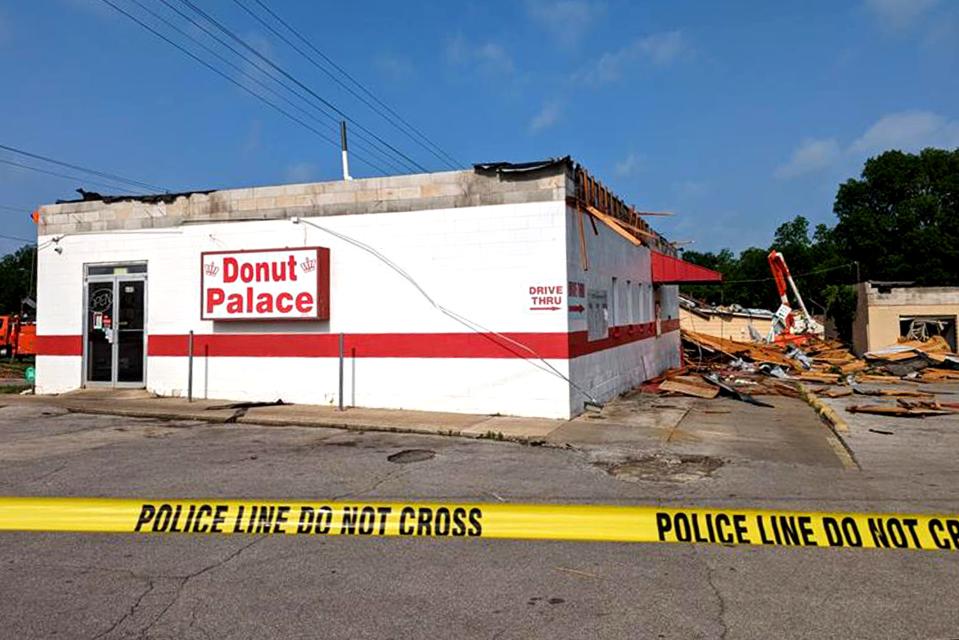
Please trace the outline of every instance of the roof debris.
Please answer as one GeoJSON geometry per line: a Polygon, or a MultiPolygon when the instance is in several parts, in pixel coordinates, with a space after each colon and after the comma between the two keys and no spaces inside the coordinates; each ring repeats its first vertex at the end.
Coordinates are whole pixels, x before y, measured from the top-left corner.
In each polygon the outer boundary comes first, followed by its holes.
{"type": "Polygon", "coordinates": [[[744,342],[683,330],[681,334],[686,363],[685,367],[668,371],[643,385],[640,390],[667,395],[683,395],[709,399],[723,395],[761,406],[773,407],[754,396],[773,395],[801,397],[801,383],[813,383],[814,393],[831,399],[855,395],[895,399],[897,404],[862,404],[849,407],[849,412],[904,417],[925,417],[959,413],[959,403],[939,403],[933,393],[923,389],[866,389],[859,383],[913,383],[959,380],[959,356],[949,352],[948,344],[939,337],[924,342],[911,341],[858,358],[839,341],[811,338],[802,346],[744,342]],[[903,373],[902,362],[911,362],[903,373]]]}

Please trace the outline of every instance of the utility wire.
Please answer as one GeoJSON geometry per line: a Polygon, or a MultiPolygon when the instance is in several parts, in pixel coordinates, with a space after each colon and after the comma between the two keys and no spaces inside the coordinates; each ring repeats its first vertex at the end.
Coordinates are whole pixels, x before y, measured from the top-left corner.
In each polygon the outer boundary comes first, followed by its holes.
{"type": "MultiPolygon", "coordinates": [[[[794,279],[803,277],[832,271],[849,267],[854,266],[856,262],[851,262],[844,264],[798,274],[791,275],[794,279]]],[[[765,278],[757,279],[750,279],[727,281],[723,281],[723,285],[728,284],[751,283],[774,281],[776,279],[770,276],[765,278]]]]}
{"type": "MultiPolygon", "coordinates": [[[[333,123],[335,136],[331,141],[339,148],[338,142],[340,118],[329,111],[293,86],[284,81],[282,77],[278,77],[261,63],[248,57],[244,53],[225,41],[203,22],[173,5],[167,0],[160,0],[164,5],[228,50],[271,80],[297,97],[310,107],[323,115],[333,123]]],[[[402,173],[408,170],[361,133],[357,133],[355,136],[362,144],[353,143],[355,147],[359,147],[376,156],[378,160],[384,160],[402,173]]],[[[271,88],[267,89],[301,112],[305,111],[271,88]]],[[[240,73],[262,86],[269,87],[248,72],[238,69],[240,73]]],[[[168,22],[145,7],[137,0],[131,0],[164,22],[168,22]]],[[[308,112],[308,117],[317,122],[320,120],[308,112]]],[[[185,34],[190,39],[207,48],[195,38],[185,34]]],[[[390,171],[377,167],[381,172],[388,176],[390,171]]],[[[210,51],[219,58],[223,59],[220,55],[210,51]]],[[[361,155],[356,156],[362,159],[361,155]]]]}
{"type": "MultiPolygon", "coordinates": [[[[272,87],[216,51],[166,18],[160,15],[138,0],[130,0],[140,8],[184,37],[188,39],[231,68],[237,73],[246,78],[315,122],[323,124],[316,116],[291,100],[272,87]]],[[[165,0],[161,0],[167,7],[188,20],[193,24],[204,31],[223,46],[229,49],[245,61],[255,66],[255,62],[247,58],[240,52],[209,31],[204,25],[198,23],[165,0]]],[[[310,102],[308,98],[296,92],[267,74],[273,80],[302,99],[310,106],[337,122],[336,118],[325,112],[319,107],[310,102]]],[[[362,154],[354,152],[354,156],[369,165],[384,173],[390,173],[379,165],[368,159],[362,154]]],[[[339,147],[336,138],[323,136],[325,140],[339,147]]],[[[388,157],[384,156],[394,166],[399,166],[388,157]]]]}
{"type": "Polygon", "coordinates": [[[338,114],[342,118],[370,136],[402,158],[412,167],[427,173],[428,169],[355,120],[268,58],[207,13],[198,7],[190,0],[180,0],[181,3],[189,7],[196,13],[202,17],[219,30],[273,68],[291,81],[338,114]]]}
{"type": "Polygon", "coordinates": [[[358,87],[379,105],[373,103],[341,80],[324,66],[318,63],[315,58],[292,42],[252,10],[240,0],[232,1],[262,25],[305,58],[314,66],[330,77],[333,81],[391,124],[417,144],[451,168],[456,169],[462,167],[439,147],[380,100],[348,73],[317,48],[299,32],[279,16],[260,0],[254,0],[264,11],[358,87]]]}
{"type": "Polygon", "coordinates": [[[29,213],[32,209],[29,207],[19,207],[11,205],[6,205],[0,204],[0,209],[8,210],[8,211],[20,213],[29,213]]]}
{"type": "Polygon", "coordinates": [[[272,10],[261,0],[253,0],[276,20],[301,40],[311,49],[358,87],[372,99],[433,147],[456,167],[466,167],[466,165],[445,152],[441,147],[433,142],[388,105],[381,100],[337,63],[321,51],[272,10]]]}
{"type": "Polygon", "coordinates": [[[293,223],[302,223],[317,229],[342,240],[372,255],[409,282],[423,297],[433,307],[458,323],[477,333],[495,336],[529,354],[525,355],[501,344],[506,349],[525,360],[537,368],[560,378],[582,394],[593,405],[602,406],[593,396],[548,362],[548,360],[531,347],[505,335],[487,328],[445,307],[432,298],[420,284],[406,271],[373,247],[359,240],[308,220],[301,218],[295,218],[293,223]]]}
{"type": "MultiPolygon", "coordinates": [[[[138,18],[117,5],[111,0],[102,0],[102,1],[140,26],[179,50],[194,60],[282,114],[327,141],[339,148],[339,142],[329,137],[309,124],[244,85],[199,57],[192,52],[167,37],[138,18]]],[[[379,171],[387,173],[383,168],[358,156],[359,160],[379,171]]]]}
{"type": "Polygon", "coordinates": [[[35,243],[35,239],[28,239],[2,234],[0,234],[0,238],[17,241],[20,241],[30,243],[35,243]]]}
{"type": "Polygon", "coordinates": [[[58,160],[45,156],[6,145],[0,144],[0,149],[50,163],[109,179],[109,180],[153,191],[168,192],[168,190],[162,187],[124,177],[119,175],[96,170],[58,160]]]}
{"type": "Polygon", "coordinates": [[[97,185],[111,189],[115,189],[130,194],[136,193],[129,189],[91,179],[68,174],[59,173],[9,160],[4,159],[0,159],[0,163],[18,167],[32,171],[71,180],[75,180],[82,183],[87,183],[97,185]]]}

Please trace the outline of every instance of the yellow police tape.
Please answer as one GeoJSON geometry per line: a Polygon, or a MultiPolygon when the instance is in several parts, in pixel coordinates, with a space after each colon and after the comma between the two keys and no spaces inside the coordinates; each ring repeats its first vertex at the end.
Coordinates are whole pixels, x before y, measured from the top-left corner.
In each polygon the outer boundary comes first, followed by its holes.
{"type": "Polygon", "coordinates": [[[959,548],[959,515],[835,513],[699,508],[668,508],[637,506],[525,504],[276,501],[270,500],[155,500],[94,498],[0,497],[0,531],[93,532],[152,534],[218,534],[499,538],[583,541],[655,542],[802,547],[851,547],[950,550],[959,548]]]}

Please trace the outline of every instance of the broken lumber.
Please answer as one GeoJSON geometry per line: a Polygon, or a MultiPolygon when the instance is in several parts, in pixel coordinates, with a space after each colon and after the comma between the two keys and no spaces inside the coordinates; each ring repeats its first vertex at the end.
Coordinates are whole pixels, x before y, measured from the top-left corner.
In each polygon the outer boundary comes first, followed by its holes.
{"type": "Polygon", "coordinates": [[[667,391],[695,397],[710,399],[715,398],[719,393],[719,388],[715,386],[707,384],[697,384],[686,381],[675,379],[666,379],[658,385],[661,391],[667,391]]]}
{"type": "Polygon", "coordinates": [[[954,412],[948,410],[917,407],[909,408],[902,406],[873,404],[875,405],[854,405],[846,407],[846,410],[851,413],[861,413],[893,417],[905,417],[920,418],[953,414],[954,412]]]}
{"type": "Polygon", "coordinates": [[[852,389],[845,387],[841,387],[843,388],[829,389],[821,391],[816,391],[817,395],[826,397],[831,398],[837,398],[849,396],[853,393],[852,389]]]}

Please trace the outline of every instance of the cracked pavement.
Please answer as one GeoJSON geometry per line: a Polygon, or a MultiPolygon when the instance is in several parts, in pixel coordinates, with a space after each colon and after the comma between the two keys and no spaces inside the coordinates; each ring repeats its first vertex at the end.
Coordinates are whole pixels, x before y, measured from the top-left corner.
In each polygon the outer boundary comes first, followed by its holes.
{"type": "MultiPolygon", "coordinates": [[[[0,636],[15,638],[418,638],[647,638],[957,637],[959,614],[947,596],[959,585],[959,564],[951,553],[840,549],[790,549],[463,539],[452,540],[4,533],[0,535],[0,636]]],[[[773,455],[765,440],[754,446],[737,439],[736,456],[721,447],[725,422],[742,416],[690,412],[677,439],[682,446],[719,456],[724,464],[708,473],[657,474],[655,465],[629,476],[609,473],[625,455],[662,454],[658,438],[649,450],[619,442],[577,450],[442,437],[251,425],[221,425],[71,414],[35,405],[0,408],[0,494],[179,497],[341,498],[756,506],[789,509],[959,511],[954,464],[944,452],[958,436],[942,428],[929,431],[917,449],[870,448],[862,471],[841,468],[823,446],[792,457],[773,455]],[[386,459],[403,449],[430,449],[434,458],[400,465],[386,459]]]]}

